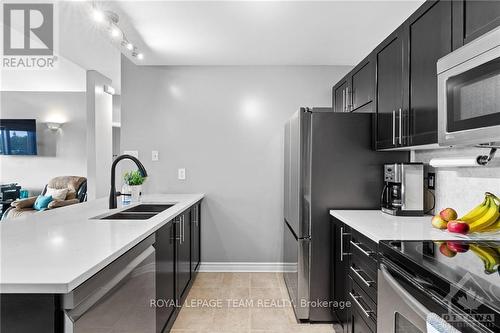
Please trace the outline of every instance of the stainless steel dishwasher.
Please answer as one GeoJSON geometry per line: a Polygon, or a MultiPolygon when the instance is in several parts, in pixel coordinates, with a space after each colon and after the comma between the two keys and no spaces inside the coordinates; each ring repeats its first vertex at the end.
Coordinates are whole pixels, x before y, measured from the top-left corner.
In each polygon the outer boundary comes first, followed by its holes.
{"type": "Polygon", "coordinates": [[[155,239],[153,234],[127,252],[68,294],[63,296],[64,318],[64,333],[71,333],[131,332],[152,333],[156,332],[155,308],[149,305],[155,298],[155,250],[153,246],[155,239]]]}

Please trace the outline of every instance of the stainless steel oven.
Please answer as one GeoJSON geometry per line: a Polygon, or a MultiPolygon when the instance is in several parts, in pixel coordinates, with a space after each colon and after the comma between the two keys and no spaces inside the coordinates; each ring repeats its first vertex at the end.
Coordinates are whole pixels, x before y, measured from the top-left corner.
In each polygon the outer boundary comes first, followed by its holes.
{"type": "Polygon", "coordinates": [[[500,242],[454,242],[455,248],[460,248],[462,252],[455,256],[444,256],[439,248],[448,242],[416,241],[395,242],[383,241],[380,245],[381,254],[378,277],[377,331],[385,333],[426,333],[439,331],[429,330],[429,320],[436,318],[449,328],[445,332],[480,333],[500,332],[500,311],[498,301],[500,297],[500,279],[497,266],[494,271],[486,273],[481,259],[475,256],[500,249],[500,242]]]}
{"type": "Polygon", "coordinates": [[[156,292],[155,263],[154,234],[140,243],[68,294],[64,295],[62,299],[64,310],[64,333],[71,333],[131,332],[151,333],[161,332],[156,327],[156,308],[151,305],[151,301],[155,299],[156,292]]]}
{"type": "Polygon", "coordinates": [[[439,144],[444,146],[455,145],[466,145],[496,142],[500,142],[500,27],[499,27],[442,58],[437,62],[438,86],[438,138],[439,144]]]}

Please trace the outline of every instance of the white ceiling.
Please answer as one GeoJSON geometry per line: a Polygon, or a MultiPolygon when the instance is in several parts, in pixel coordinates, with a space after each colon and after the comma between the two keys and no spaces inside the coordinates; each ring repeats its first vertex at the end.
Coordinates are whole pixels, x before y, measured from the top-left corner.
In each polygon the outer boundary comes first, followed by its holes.
{"type": "Polygon", "coordinates": [[[152,65],[355,65],[425,1],[371,1],[176,1],[120,1],[105,4],[120,14],[120,24],[130,40],[137,44],[146,57],[141,64],[152,65]]]}

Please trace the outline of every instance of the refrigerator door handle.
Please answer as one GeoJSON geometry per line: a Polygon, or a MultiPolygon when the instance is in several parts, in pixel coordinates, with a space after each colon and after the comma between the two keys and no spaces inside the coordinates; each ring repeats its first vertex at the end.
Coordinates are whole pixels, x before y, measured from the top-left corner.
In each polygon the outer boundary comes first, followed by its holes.
{"type": "Polygon", "coordinates": [[[392,112],[392,144],[395,145],[396,145],[396,113],[394,109],[392,112]]]}

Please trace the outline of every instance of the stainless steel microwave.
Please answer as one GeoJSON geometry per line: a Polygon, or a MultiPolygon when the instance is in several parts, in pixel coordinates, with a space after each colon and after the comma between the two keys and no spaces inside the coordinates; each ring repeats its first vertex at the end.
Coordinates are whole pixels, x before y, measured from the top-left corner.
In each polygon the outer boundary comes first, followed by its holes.
{"type": "Polygon", "coordinates": [[[447,146],[458,145],[471,145],[485,143],[500,142],[500,26],[455,51],[438,60],[437,66],[438,82],[438,139],[439,145],[447,146]]]}

